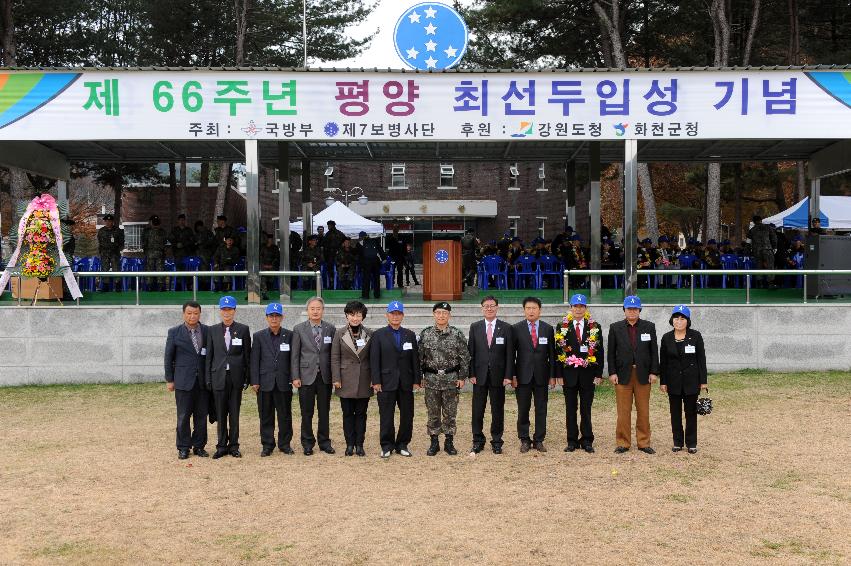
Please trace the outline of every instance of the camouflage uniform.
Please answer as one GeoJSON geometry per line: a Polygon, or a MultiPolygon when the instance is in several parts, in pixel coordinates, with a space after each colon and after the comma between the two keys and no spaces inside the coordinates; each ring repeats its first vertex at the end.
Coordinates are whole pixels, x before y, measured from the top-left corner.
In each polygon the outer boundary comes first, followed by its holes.
{"type": "MultiPolygon", "coordinates": [[[[272,271],[277,270],[280,263],[280,250],[278,246],[273,244],[272,246],[264,245],[260,249],[259,259],[261,270],[268,271],[272,271]]],[[[266,294],[268,290],[274,286],[275,277],[269,276],[265,276],[261,278],[261,293],[266,294]]]]}
{"type": "Polygon", "coordinates": [[[195,251],[195,233],[193,229],[187,226],[181,227],[176,225],[172,230],[170,241],[172,243],[174,256],[178,270],[182,270],[182,261],[185,257],[194,255],[195,251]]]}
{"type": "MultiPolygon", "coordinates": [[[[97,234],[98,246],[98,253],[100,261],[100,271],[108,272],[120,271],[120,255],[124,245],[124,234],[122,230],[116,226],[111,229],[104,227],[98,230],[97,234]]],[[[109,279],[112,281],[111,286],[118,291],[118,279],[109,279]]],[[[105,281],[101,281],[101,288],[104,287],[105,281]]]]}
{"type": "MultiPolygon", "coordinates": [[[[164,261],[167,238],[165,230],[159,226],[150,226],[144,230],[143,239],[143,247],[146,263],[146,271],[164,271],[164,261]]],[[[161,288],[164,284],[165,278],[159,277],[156,280],[156,285],[161,288]]],[[[151,278],[147,278],[146,283],[150,289],[152,283],[151,278]]]]}
{"type": "Polygon", "coordinates": [[[344,246],[337,252],[336,259],[338,282],[341,288],[347,290],[351,289],[355,273],[355,268],[358,258],[358,252],[351,245],[347,248],[344,246]]]}
{"type": "MultiPolygon", "coordinates": [[[[241,261],[241,253],[236,244],[229,248],[226,245],[219,248],[214,257],[215,269],[218,271],[235,271],[235,265],[241,261]]],[[[228,277],[224,278],[218,276],[216,279],[219,290],[225,287],[230,290],[232,278],[228,277]]]]}
{"type": "Polygon", "coordinates": [[[435,325],[421,331],[419,349],[420,364],[423,374],[422,384],[425,389],[425,399],[428,415],[427,427],[429,435],[437,435],[442,433],[448,436],[454,436],[456,432],[456,420],[459,392],[455,381],[467,379],[470,356],[464,334],[455,326],[448,326],[446,330],[441,331],[435,325]],[[456,371],[440,374],[434,371],[454,369],[456,371]]]}
{"type": "MultiPolygon", "coordinates": [[[[322,259],[322,248],[317,245],[314,246],[308,245],[301,254],[301,270],[308,271],[316,271],[320,270],[322,259]]],[[[312,277],[302,277],[302,288],[311,289],[314,284],[314,281],[312,277]]]]}

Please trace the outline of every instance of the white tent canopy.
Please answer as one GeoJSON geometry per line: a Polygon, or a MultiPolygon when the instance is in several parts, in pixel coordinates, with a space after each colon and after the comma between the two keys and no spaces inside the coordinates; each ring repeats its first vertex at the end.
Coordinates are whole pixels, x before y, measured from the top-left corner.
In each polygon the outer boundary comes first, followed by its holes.
{"type": "MultiPolygon", "coordinates": [[[[819,198],[820,210],[819,215],[822,227],[838,230],[851,230],[851,196],[823,196],[819,198]]],[[[767,218],[763,219],[763,223],[790,228],[808,228],[809,196],[786,210],[767,218]]]]}
{"type": "MultiPolygon", "coordinates": [[[[339,201],[335,201],[332,205],[326,208],[313,216],[313,232],[315,235],[317,226],[327,226],[328,220],[333,220],[336,224],[337,229],[344,233],[345,235],[356,238],[362,230],[370,236],[382,235],[384,231],[383,225],[365,218],[356,213],[339,201]]],[[[290,223],[290,229],[297,233],[303,233],[303,221],[290,223]]]]}

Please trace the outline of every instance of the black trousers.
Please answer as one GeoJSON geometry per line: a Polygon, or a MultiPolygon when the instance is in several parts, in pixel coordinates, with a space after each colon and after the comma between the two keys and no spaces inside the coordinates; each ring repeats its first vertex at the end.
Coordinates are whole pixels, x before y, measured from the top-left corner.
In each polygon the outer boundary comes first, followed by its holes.
{"type": "Polygon", "coordinates": [[[273,449],[275,445],[275,424],[276,414],[278,425],[277,446],[282,449],[290,446],[293,434],[292,419],[292,391],[281,391],[276,387],[271,391],[258,391],[258,408],[260,423],[260,435],[261,443],[264,448],[273,449]]]}
{"type": "Polygon", "coordinates": [[[405,391],[398,389],[394,391],[382,391],[377,394],[380,418],[380,440],[382,451],[390,451],[407,447],[412,437],[414,412],[414,391],[405,391]],[[400,417],[398,433],[395,428],[395,410],[398,405],[400,417]]]}
{"type": "Polygon", "coordinates": [[[673,441],[674,446],[692,448],[697,448],[697,406],[696,404],[699,394],[689,395],[677,395],[669,394],[669,400],[673,441]],[[686,423],[684,432],[683,428],[682,415],[685,411],[686,423]]]}
{"type": "Polygon", "coordinates": [[[404,257],[396,257],[391,259],[395,264],[394,268],[397,288],[403,287],[404,257]]]}
{"type": "Polygon", "coordinates": [[[361,264],[361,270],[362,298],[367,299],[369,298],[370,289],[373,289],[374,296],[376,299],[380,298],[380,282],[379,278],[380,274],[380,264],[377,262],[369,262],[371,263],[361,264]]]}
{"type": "Polygon", "coordinates": [[[406,282],[409,286],[412,277],[415,283],[415,284],[419,284],[415,270],[415,265],[411,262],[404,262],[404,271],[406,282]]]}
{"type": "Polygon", "coordinates": [[[229,370],[226,375],[225,386],[224,390],[214,390],[214,399],[217,415],[217,450],[234,450],[239,448],[239,418],[243,391],[242,387],[243,383],[236,383],[229,370]]]}
{"type": "Polygon", "coordinates": [[[592,383],[590,387],[582,385],[575,387],[564,387],[564,392],[566,408],[567,438],[568,445],[583,446],[592,446],[594,439],[591,416],[591,410],[595,392],[595,387],[592,383]],[[579,411],[580,423],[577,422],[577,407],[579,411]]]}
{"type": "Polygon", "coordinates": [[[546,433],[548,390],[548,385],[537,385],[532,383],[525,385],[519,384],[516,390],[517,408],[518,406],[517,428],[518,436],[521,441],[541,442],[545,439],[546,433]],[[534,437],[530,439],[530,412],[533,398],[534,396],[535,420],[535,428],[534,437]]]}
{"type": "Polygon", "coordinates": [[[365,438],[369,398],[342,398],[341,396],[340,401],[343,418],[343,427],[345,439],[347,447],[352,446],[363,446],[365,438]]]}
{"type": "Polygon", "coordinates": [[[473,385],[472,418],[472,433],[474,445],[484,445],[487,440],[483,432],[484,417],[488,399],[490,397],[491,411],[491,443],[493,447],[501,447],[503,443],[502,437],[504,430],[504,415],[505,389],[500,382],[500,386],[494,386],[490,384],[491,379],[489,375],[487,385],[473,385]]]}
{"type": "Polygon", "coordinates": [[[209,396],[208,391],[200,387],[200,378],[196,376],[196,381],[192,390],[187,391],[175,389],[175,396],[177,411],[176,446],[178,450],[188,450],[192,448],[205,448],[207,441],[207,424],[209,396]],[[192,421],[192,429],[190,429],[190,417],[192,421]]]}
{"type": "Polygon", "coordinates": [[[299,402],[301,413],[301,443],[304,449],[312,449],[317,442],[320,448],[331,447],[329,421],[332,386],[323,382],[321,376],[317,375],[315,381],[309,385],[302,385],[299,389],[299,402]],[[313,418],[315,409],[318,414],[318,423],[316,437],[313,432],[313,418]]]}

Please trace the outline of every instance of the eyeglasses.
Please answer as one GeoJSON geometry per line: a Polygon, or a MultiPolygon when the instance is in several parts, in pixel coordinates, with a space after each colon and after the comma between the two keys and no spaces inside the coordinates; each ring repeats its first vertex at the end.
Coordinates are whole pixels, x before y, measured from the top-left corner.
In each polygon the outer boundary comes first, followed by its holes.
{"type": "Polygon", "coordinates": [[[485,309],[493,309],[497,308],[497,305],[493,304],[485,304],[487,305],[482,305],[482,308],[485,309]]]}

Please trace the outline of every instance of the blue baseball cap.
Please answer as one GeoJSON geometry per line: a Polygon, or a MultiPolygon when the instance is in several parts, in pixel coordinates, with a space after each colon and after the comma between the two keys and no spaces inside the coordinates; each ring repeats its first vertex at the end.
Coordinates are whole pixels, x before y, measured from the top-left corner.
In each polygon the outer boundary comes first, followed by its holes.
{"type": "Polygon", "coordinates": [[[585,295],[581,294],[574,294],[570,299],[570,305],[587,305],[587,299],[585,295]]]}
{"type": "Polygon", "coordinates": [[[625,297],[623,304],[623,309],[630,308],[636,308],[641,309],[642,307],[640,297],[633,295],[625,297]]]}
{"type": "Polygon", "coordinates": [[[283,306],[279,303],[270,303],[266,308],[265,312],[266,316],[275,314],[283,316],[283,306]]]}
{"type": "Polygon", "coordinates": [[[658,238],[658,241],[659,243],[670,242],[669,238],[666,236],[662,236],[658,238]]]}
{"type": "Polygon", "coordinates": [[[671,315],[681,315],[688,319],[692,318],[691,317],[691,312],[688,306],[682,304],[674,306],[671,315]]]}
{"type": "Polygon", "coordinates": [[[232,296],[222,296],[219,301],[219,308],[222,309],[228,308],[233,309],[237,308],[237,303],[236,299],[232,296]]]}
{"type": "Polygon", "coordinates": [[[388,304],[387,309],[387,313],[395,312],[396,311],[404,313],[404,306],[401,302],[397,301],[393,301],[388,304]]]}

